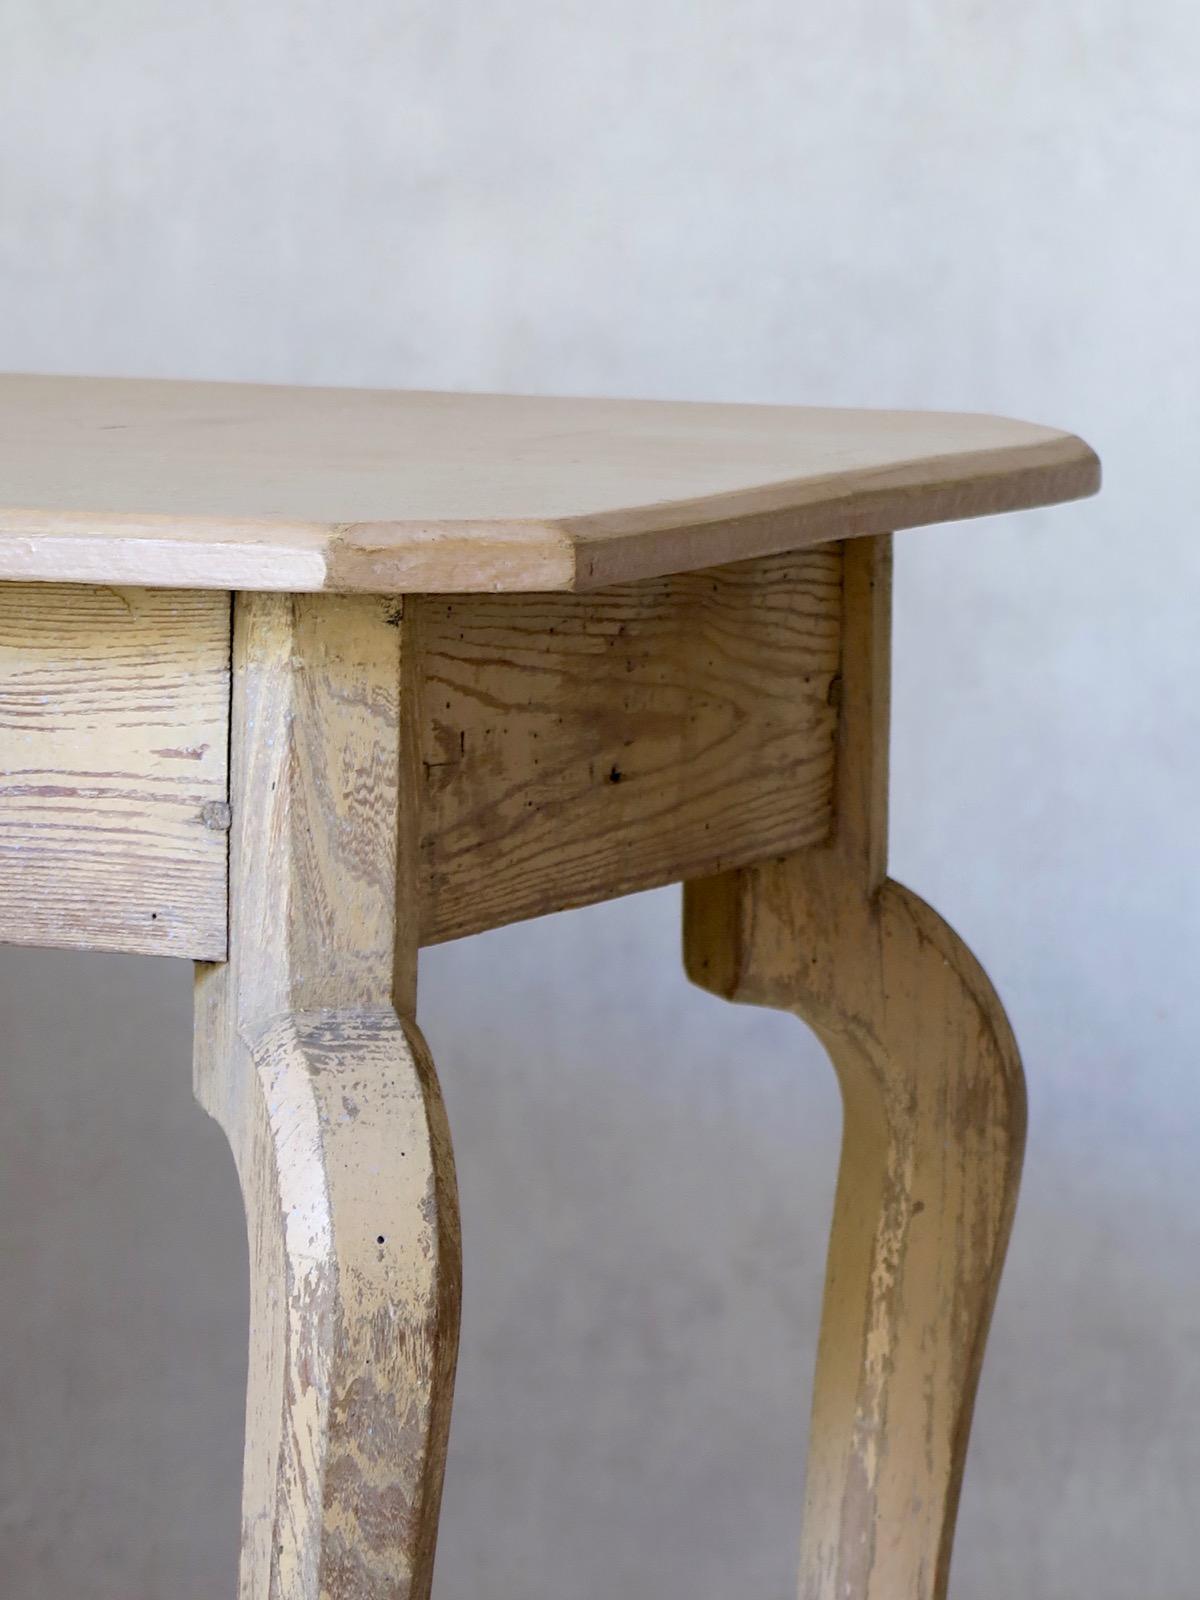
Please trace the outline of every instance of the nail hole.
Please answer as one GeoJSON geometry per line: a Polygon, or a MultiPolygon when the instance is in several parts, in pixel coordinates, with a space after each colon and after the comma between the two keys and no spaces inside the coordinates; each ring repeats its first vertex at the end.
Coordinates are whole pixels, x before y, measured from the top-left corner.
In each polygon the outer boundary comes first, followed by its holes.
{"type": "Polygon", "coordinates": [[[377,1243],[382,1246],[385,1242],[385,1236],[379,1235],[377,1238],[377,1243]]]}

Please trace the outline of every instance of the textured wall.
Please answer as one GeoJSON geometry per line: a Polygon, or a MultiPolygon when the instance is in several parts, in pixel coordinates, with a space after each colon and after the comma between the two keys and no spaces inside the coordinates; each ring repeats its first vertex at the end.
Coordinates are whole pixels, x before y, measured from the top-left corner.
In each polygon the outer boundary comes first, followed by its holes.
{"type": "MultiPolygon", "coordinates": [[[[1195,531],[1200,417],[1200,16],[1191,0],[1133,9],[1123,0],[737,0],[330,1],[0,0],[0,367],[11,368],[993,409],[1077,427],[1106,455],[1105,498],[1055,513],[905,535],[899,547],[894,862],[974,943],[1008,1002],[1029,1066],[1032,1118],[1026,1184],[981,1397],[955,1573],[957,1600],[1193,1597],[1200,1357],[1197,1035],[1200,540],[1195,531]]],[[[678,971],[676,895],[665,893],[435,951],[423,963],[423,1018],[443,1071],[461,1162],[468,1275],[463,1354],[437,1588],[439,1600],[701,1600],[789,1595],[824,1237],[839,1119],[831,1072],[799,1027],[690,992],[678,971]]],[[[0,952],[0,1563],[6,1600],[207,1600],[233,1592],[245,1267],[231,1160],[188,1094],[189,973],[169,963],[0,952]]]]}

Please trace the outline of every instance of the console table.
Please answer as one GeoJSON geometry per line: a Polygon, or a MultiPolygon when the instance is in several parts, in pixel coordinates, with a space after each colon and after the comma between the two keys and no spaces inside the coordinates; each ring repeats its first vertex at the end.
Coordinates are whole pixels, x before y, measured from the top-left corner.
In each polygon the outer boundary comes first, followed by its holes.
{"type": "Polygon", "coordinates": [[[976,961],[932,910],[886,876],[890,533],[905,527],[1066,501],[1098,488],[1096,456],[1074,435],[983,416],[14,377],[0,380],[0,937],[16,943],[172,955],[197,962],[195,1092],[230,1138],[245,1201],[252,1272],[240,1600],[418,1600],[429,1593],[455,1367],[461,1243],[451,1143],[434,1069],[415,1023],[418,948],[516,920],[682,880],[687,972],[719,995],[797,1012],[829,1048],[846,1111],[814,1395],[801,1558],[803,1600],[935,1600],[944,1594],[971,1408],[1019,1180],[1025,1111],[1021,1065],[1001,1007],[976,961]]]}

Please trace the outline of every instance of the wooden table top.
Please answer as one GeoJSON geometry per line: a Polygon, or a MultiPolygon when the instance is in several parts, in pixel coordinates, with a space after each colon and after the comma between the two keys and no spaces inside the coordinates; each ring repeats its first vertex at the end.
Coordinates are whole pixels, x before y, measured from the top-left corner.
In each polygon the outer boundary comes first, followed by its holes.
{"type": "Polygon", "coordinates": [[[361,590],[387,593],[586,589],[862,535],[1073,499],[1096,491],[1100,468],[1092,450],[1075,435],[982,415],[302,388],[117,379],[0,376],[0,579],[220,589],[361,590]]]}

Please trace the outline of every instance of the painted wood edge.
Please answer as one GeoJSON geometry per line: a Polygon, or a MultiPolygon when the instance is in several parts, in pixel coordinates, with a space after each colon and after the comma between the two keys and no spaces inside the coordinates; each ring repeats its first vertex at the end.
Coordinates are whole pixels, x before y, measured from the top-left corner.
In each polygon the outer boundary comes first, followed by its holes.
{"type": "Polygon", "coordinates": [[[47,512],[0,506],[0,581],[71,583],[106,586],[239,591],[317,592],[328,588],[328,548],[334,530],[317,525],[129,515],[118,513],[47,512]]]}
{"type": "Polygon", "coordinates": [[[638,506],[599,515],[541,520],[344,524],[48,512],[0,506],[0,580],[268,592],[455,593],[590,591],[597,588],[901,529],[1061,503],[1095,494],[1100,486],[1100,460],[1075,434],[1055,434],[1033,443],[906,462],[877,470],[864,490],[862,469],[657,506],[638,506]]]}
{"type": "Polygon", "coordinates": [[[554,522],[385,523],[358,525],[73,512],[56,513],[0,507],[0,581],[42,582],[246,592],[403,594],[416,593],[568,592],[574,588],[577,565],[574,536],[554,522]]]}
{"type": "Polygon", "coordinates": [[[1038,443],[904,463],[875,472],[871,488],[861,488],[861,470],[802,482],[789,481],[756,491],[754,509],[738,509],[739,496],[662,506],[649,524],[643,509],[566,522],[576,542],[575,588],[581,592],[629,581],[902,530],[1065,503],[1097,494],[1103,475],[1099,456],[1080,436],[1060,433],[1038,443]],[[930,481],[935,466],[941,477],[930,481]]]}
{"type": "Polygon", "coordinates": [[[227,959],[227,934],[225,917],[214,917],[208,925],[202,926],[194,922],[180,934],[161,937],[152,934],[140,940],[125,930],[90,930],[77,934],[41,929],[27,933],[5,928],[0,943],[7,946],[41,949],[56,949],[89,953],[145,956],[197,962],[222,963],[227,959]]]}

